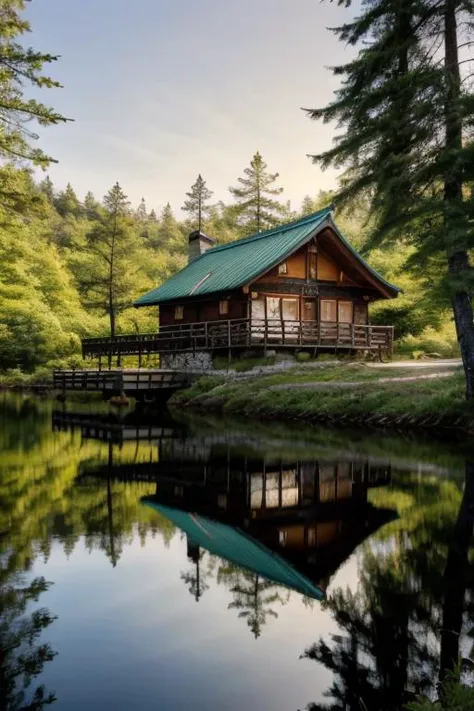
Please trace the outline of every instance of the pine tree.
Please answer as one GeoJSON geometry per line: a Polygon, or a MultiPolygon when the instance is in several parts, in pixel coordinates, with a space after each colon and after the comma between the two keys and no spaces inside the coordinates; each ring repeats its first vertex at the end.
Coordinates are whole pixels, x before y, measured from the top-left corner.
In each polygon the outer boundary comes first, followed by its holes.
{"type": "Polygon", "coordinates": [[[79,217],[81,210],[81,206],[75,192],[70,183],[68,183],[65,190],[60,192],[55,200],[55,206],[58,213],[63,217],[71,215],[75,217],[79,217]]]}
{"type": "Polygon", "coordinates": [[[77,265],[77,276],[81,289],[88,304],[106,313],[109,317],[110,335],[115,337],[117,316],[130,305],[137,288],[136,274],[140,266],[139,243],[130,213],[130,204],[120,185],[116,183],[104,198],[99,217],[87,235],[83,261],[77,265]]]}
{"type": "Polygon", "coordinates": [[[416,262],[421,265],[434,256],[444,254],[445,290],[451,301],[459,344],[466,374],[466,397],[474,398],[474,329],[472,303],[473,280],[470,253],[474,244],[474,202],[471,197],[471,186],[474,180],[474,144],[470,139],[474,116],[474,97],[468,81],[473,66],[459,58],[460,45],[465,46],[459,35],[460,25],[472,27],[474,8],[471,2],[466,3],[459,0],[375,0],[365,4],[361,16],[334,31],[342,42],[362,48],[355,59],[333,70],[342,83],[333,102],[323,108],[310,111],[310,117],[338,123],[344,129],[333,148],[313,158],[324,167],[345,165],[347,169],[339,196],[342,202],[363,194],[370,196],[371,211],[379,223],[372,243],[380,245],[398,239],[402,233],[416,248],[416,262]]]}
{"type": "Polygon", "coordinates": [[[43,66],[55,61],[59,58],[51,54],[42,53],[26,47],[24,43],[16,40],[30,31],[30,24],[19,16],[24,7],[24,0],[2,0],[0,7],[0,61],[2,69],[0,75],[1,110],[0,123],[0,155],[7,160],[26,160],[40,166],[46,166],[53,160],[40,149],[31,147],[30,142],[39,138],[31,129],[31,121],[35,120],[41,127],[67,122],[65,117],[35,99],[24,98],[25,85],[30,84],[35,91],[42,88],[60,87],[60,84],[42,73],[43,66]]]}
{"type": "Polygon", "coordinates": [[[187,247],[187,241],[186,236],[176,219],[173,213],[170,203],[167,203],[163,209],[160,217],[158,233],[157,237],[158,241],[158,246],[164,247],[172,254],[185,254],[187,247]]]}
{"type": "Polygon", "coordinates": [[[140,203],[136,211],[136,217],[139,222],[146,222],[148,219],[148,215],[146,205],[144,198],[142,198],[140,203]]]}
{"type": "Polygon", "coordinates": [[[238,178],[239,186],[228,188],[237,202],[236,207],[239,223],[245,227],[247,233],[259,232],[275,225],[278,221],[278,217],[282,215],[285,210],[284,206],[273,197],[283,193],[283,188],[273,185],[279,176],[278,172],[273,174],[267,172],[267,165],[257,150],[250,163],[250,167],[244,169],[245,177],[238,178]]]}
{"type": "Polygon", "coordinates": [[[94,220],[98,218],[99,212],[99,204],[91,191],[88,191],[85,196],[83,205],[85,217],[89,220],[94,220]]]}
{"type": "Polygon", "coordinates": [[[199,173],[197,180],[191,187],[191,191],[186,193],[188,199],[184,203],[182,210],[188,213],[194,224],[194,228],[199,230],[201,233],[204,220],[209,213],[209,205],[207,204],[213,195],[213,192],[207,188],[206,182],[205,182],[202,177],[199,173]]]}
{"type": "Polygon", "coordinates": [[[307,194],[303,199],[301,206],[300,214],[303,216],[309,215],[316,211],[315,204],[312,198],[307,194]]]}
{"type": "Polygon", "coordinates": [[[45,195],[49,203],[53,205],[55,201],[55,195],[54,186],[48,174],[45,179],[39,183],[39,187],[40,191],[45,195]]]}

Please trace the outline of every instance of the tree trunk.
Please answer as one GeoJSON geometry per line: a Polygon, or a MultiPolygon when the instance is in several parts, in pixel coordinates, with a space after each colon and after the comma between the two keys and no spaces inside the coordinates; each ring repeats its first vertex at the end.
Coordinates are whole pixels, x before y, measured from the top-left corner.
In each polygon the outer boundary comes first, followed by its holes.
{"type": "Polygon", "coordinates": [[[466,398],[469,400],[474,398],[474,333],[473,312],[470,292],[465,288],[456,288],[456,281],[462,278],[463,274],[470,270],[469,259],[466,252],[458,252],[448,257],[449,273],[453,280],[454,286],[451,300],[453,308],[457,338],[459,345],[465,373],[466,387],[466,398]]]}
{"type": "Polygon", "coordinates": [[[115,324],[115,312],[113,307],[111,290],[109,290],[109,296],[110,300],[109,313],[110,331],[111,337],[115,337],[115,333],[116,329],[115,324]]]}
{"type": "Polygon", "coordinates": [[[466,462],[465,469],[465,482],[463,496],[456,521],[448,554],[444,577],[444,593],[440,659],[440,679],[441,685],[447,674],[455,669],[459,660],[459,642],[462,626],[465,594],[468,583],[469,571],[469,550],[474,530],[474,462],[466,462]]]}
{"type": "Polygon", "coordinates": [[[459,65],[456,11],[456,0],[447,0],[444,18],[445,42],[446,98],[445,113],[445,149],[447,166],[444,179],[444,199],[445,213],[444,222],[446,251],[447,251],[451,296],[457,335],[464,367],[466,382],[466,398],[470,401],[474,396],[474,332],[473,313],[470,290],[464,280],[471,268],[466,247],[459,244],[459,235],[465,227],[466,220],[463,199],[462,168],[460,164],[459,155],[462,149],[462,118],[459,103],[461,84],[459,65]]]}

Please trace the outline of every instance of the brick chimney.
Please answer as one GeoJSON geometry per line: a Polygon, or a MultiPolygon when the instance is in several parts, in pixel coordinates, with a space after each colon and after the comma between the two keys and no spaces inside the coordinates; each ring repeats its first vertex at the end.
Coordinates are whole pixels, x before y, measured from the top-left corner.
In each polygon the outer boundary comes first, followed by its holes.
{"type": "Polygon", "coordinates": [[[188,238],[188,263],[190,263],[196,259],[209,249],[216,245],[216,241],[199,230],[191,232],[188,238]]]}

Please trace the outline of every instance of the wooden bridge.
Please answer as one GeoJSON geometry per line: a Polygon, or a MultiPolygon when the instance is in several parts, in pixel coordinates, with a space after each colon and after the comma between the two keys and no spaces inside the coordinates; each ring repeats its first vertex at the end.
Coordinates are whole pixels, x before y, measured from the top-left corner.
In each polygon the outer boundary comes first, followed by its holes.
{"type": "Polygon", "coordinates": [[[257,347],[296,350],[335,350],[393,352],[393,326],[356,325],[357,324],[274,319],[231,319],[216,321],[191,323],[161,327],[159,332],[150,334],[119,335],[112,338],[105,337],[84,339],[82,343],[83,357],[108,358],[110,364],[112,356],[138,355],[140,364],[143,355],[162,354],[196,353],[201,351],[235,351],[257,347]]]}
{"type": "Polygon", "coordinates": [[[172,370],[156,369],[126,369],[100,370],[53,370],[53,388],[63,392],[76,391],[101,392],[110,396],[123,394],[140,399],[158,398],[165,401],[172,393],[189,385],[192,377],[187,373],[172,370]]]}

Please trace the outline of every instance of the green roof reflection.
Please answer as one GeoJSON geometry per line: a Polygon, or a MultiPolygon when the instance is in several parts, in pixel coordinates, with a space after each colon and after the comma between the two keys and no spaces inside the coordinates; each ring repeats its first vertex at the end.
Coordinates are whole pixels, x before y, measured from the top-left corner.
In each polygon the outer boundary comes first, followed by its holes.
{"type": "Polygon", "coordinates": [[[178,527],[195,543],[212,554],[224,559],[258,574],[267,579],[282,585],[314,599],[321,600],[325,597],[323,591],[278,555],[241,530],[221,523],[195,513],[190,513],[160,504],[149,498],[144,498],[143,502],[157,511],[171,521],[178,527]]]}

